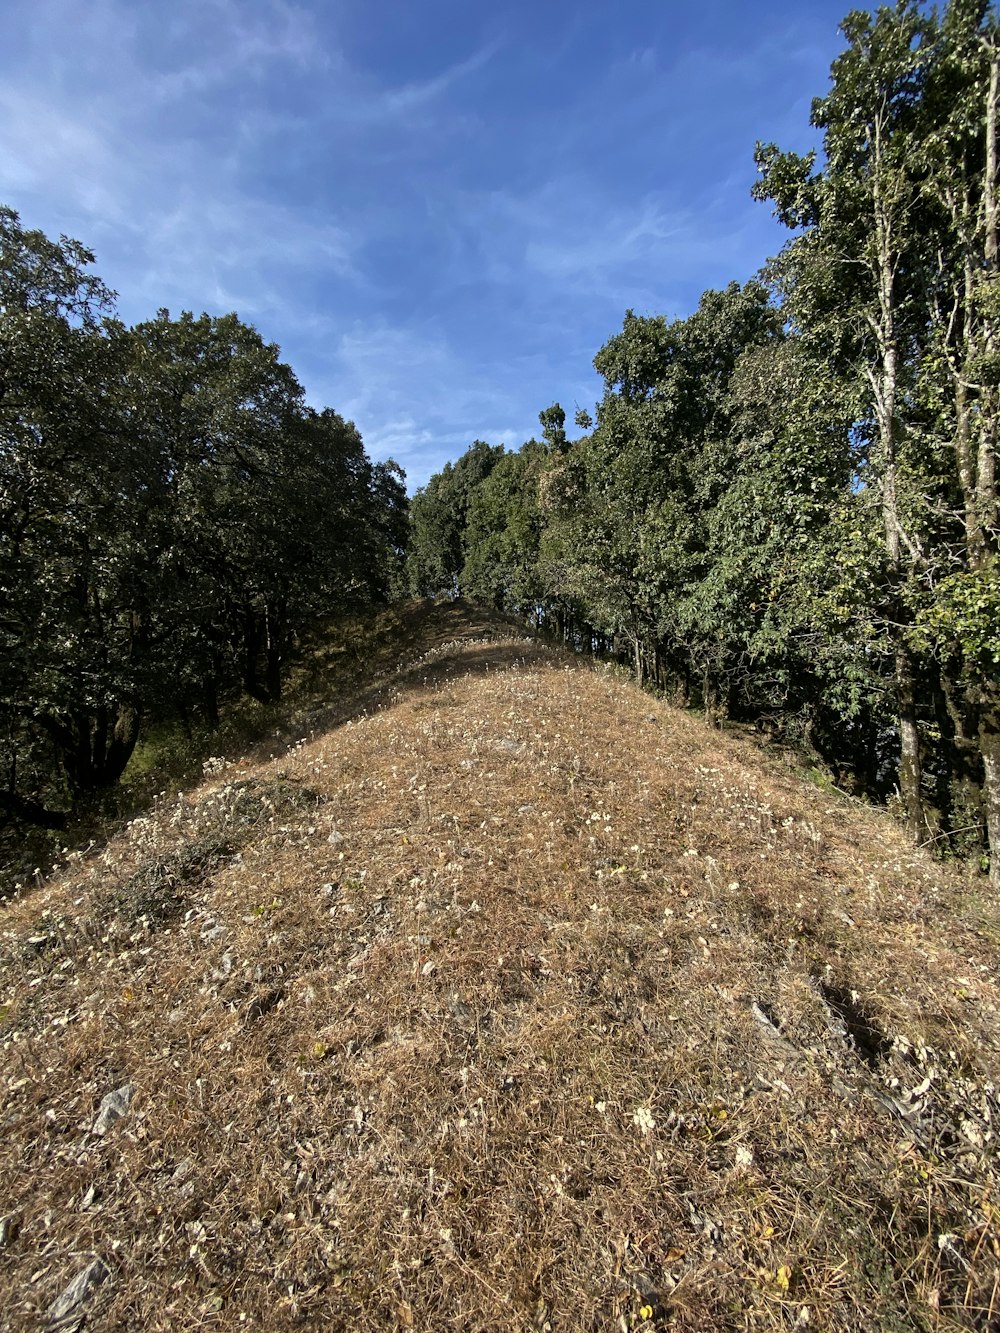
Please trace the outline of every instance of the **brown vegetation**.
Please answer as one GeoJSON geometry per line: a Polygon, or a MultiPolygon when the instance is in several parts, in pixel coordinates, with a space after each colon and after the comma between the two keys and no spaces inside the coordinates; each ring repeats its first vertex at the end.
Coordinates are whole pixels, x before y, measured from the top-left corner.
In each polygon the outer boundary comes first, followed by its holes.
{"type": "Polygon", "coordinates": [[[203,786],[137,820],[102,852],[73,862],[53,881],[0,907],[0,1325],[111,1328],[579,1330],[684,1328],[989,1329],[999,1320],[996,1155],[1000,923],[975,883],[913,851],[887,816],[806,783],[780,761],[645,696],[610,668],[577,662],[453,605],[413,613],[408,661],[383,679],[380,704],[267,762],[219,763],[203,786]],[[80,1273],[79,1301],[52,1306],[80,1273]]]}

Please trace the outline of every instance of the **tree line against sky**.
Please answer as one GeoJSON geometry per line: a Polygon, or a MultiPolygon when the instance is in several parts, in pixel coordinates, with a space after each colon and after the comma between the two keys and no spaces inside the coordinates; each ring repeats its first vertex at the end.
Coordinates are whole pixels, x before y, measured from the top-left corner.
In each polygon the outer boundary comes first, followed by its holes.
{"type": "MultiPolygon", "coordinates": [[[[679,321],[628,314],[593,362],[605,385],[595,418],[577,413],[578,438],[570,440],[559,404],[541,412],[541,435],[514,453],[478,440],[412,500],[408,575],[414,592],[453,590],[537,620],[577,646],[627,653],[639,678],[701,705],[710,716],[754,722],[812,743],[842,782],[878,800],[895,796],[916,840],[964,853],[1000,849],[1000,537],[995,476],[1000,392],[998,137],[1000,110],[1000,36],[994,7],[975,0],[950,0],[941,12],[904,0],[892,7],[848,14],[828,93],[813,103],[812,124],[822,135],[822,153],[803,156],[759,143],[755,193],[792,233],[781,253],[752,281],[705,293],[694,315],[679,321]]],[[[993,854],[990,882],[1000,888],[1000,855],[993,854]]]]}
{"type": "Polygon", "coordinates": [[[118,782],[148,723],[217,723],[220,696],[242,691],[265,704],[279,700],[292,639],[317,618],[385,601],[397,572],[406,533],[406,499],[401,471],[392,463],[372,464],[355,427],[331,410],[314,410],[277,349],[235,316],[159,315],[132,328],[115,319],[112,294],[92,271],[93,255],[78,243],[25,229],[15,211],[0,207],[0,814],[58,828],[71,807],[118,782]]]}

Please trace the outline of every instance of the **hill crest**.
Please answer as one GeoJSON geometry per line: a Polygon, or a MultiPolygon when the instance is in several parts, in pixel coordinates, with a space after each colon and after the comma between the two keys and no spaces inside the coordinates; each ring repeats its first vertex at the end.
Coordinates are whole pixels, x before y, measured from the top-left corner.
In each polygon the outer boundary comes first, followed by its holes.
{"type": "Polygon", "coordinates": [[[542,1329],[987,1327],[997,1313],[995,1085],[1000,1045],[997,912],[967,880],[913,851],[885,815],[810,786],[739,738],[723,735],[638,691],[613,670],[573,659],[465,606],[415,612],[406,657],[351,718],[264,763],[218,764],[202,786],[136,821],[102,853],[0,909],[4,1122],[0,1166],[2,1327],[86,1318],[92,1326],[542,1329]]]}

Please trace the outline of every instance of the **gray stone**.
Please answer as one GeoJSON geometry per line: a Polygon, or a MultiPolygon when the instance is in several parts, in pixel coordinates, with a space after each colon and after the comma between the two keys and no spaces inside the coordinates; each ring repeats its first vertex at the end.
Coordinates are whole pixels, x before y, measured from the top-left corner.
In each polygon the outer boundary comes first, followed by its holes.
{"type": "Polygon", "coordinates": [[[102,1100],[91,1132],[96,1135],[104,1135],[119,1120],[125,1116],[134,1093],[134,1085],[126,1084],[105,1095],[102,1100]]]}
{"type": "Polygon", "coordinates": [[[90,1298],[94,1291],[108,1276],[108,1269],[100,1259],[94,1258],[69,1284],[50,1306],[45,1315],[48,1324],[65,1332],[79,1327],[84,1317],[84,1312],[80,1307],[90,1298]]]}

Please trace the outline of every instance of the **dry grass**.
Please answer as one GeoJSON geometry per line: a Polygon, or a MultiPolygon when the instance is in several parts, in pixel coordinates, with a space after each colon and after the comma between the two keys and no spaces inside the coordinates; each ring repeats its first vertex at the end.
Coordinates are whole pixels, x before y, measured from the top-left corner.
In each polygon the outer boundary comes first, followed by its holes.
{"type": "Polygon", "coordinates": [[[68,1283],[95,1260],[103,1277],[59,1325],[101,1328],[279,1328],[460,1330],[985,1329],[1000,1327],[997,1227],[998,910],[968,881],[910,850],[886,817],[809,786],[754,750],[644,696],[612,672],[577,663],[450,606],[411,624],[411,662],[381,682],[381,706],[263,763],[224,766],[176,804],[163,803],[100,854],[0,909],[1,1157],[0,1328],[36,1328],[68,1283]],[[91,1132],[105,1093],[131,1085],[126,1112],[102,1134],[91,1132]]]}

